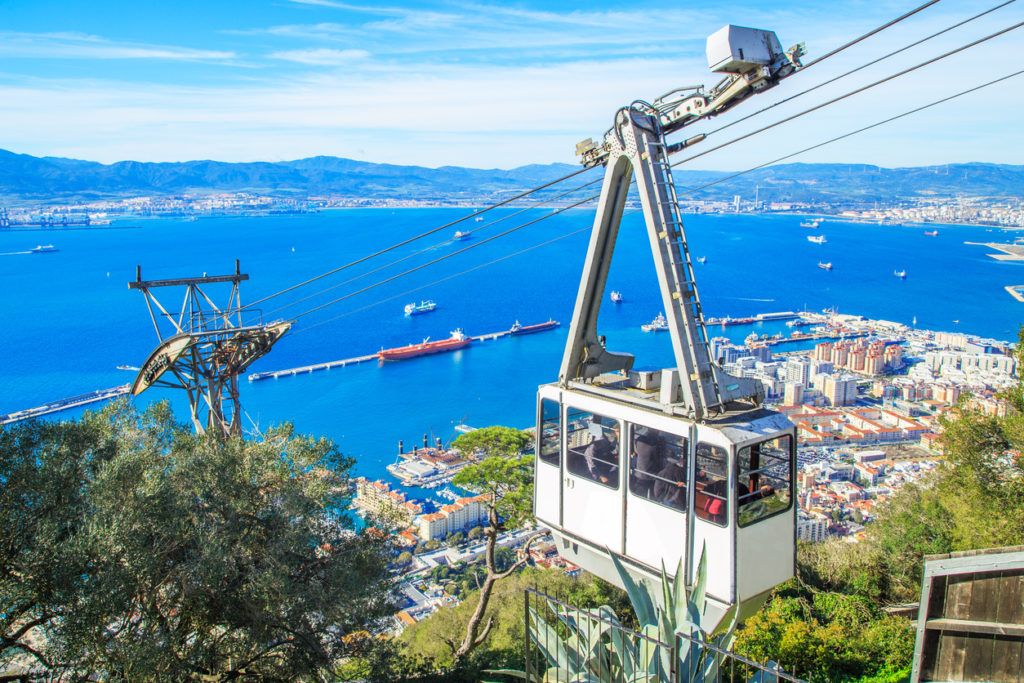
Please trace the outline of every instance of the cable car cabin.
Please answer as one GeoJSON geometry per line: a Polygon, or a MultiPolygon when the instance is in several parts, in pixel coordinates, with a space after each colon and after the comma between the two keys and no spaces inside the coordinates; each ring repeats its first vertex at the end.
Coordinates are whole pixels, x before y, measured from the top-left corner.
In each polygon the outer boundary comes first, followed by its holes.
{"type": "MultiPolygon", "coordinates": [[[[796,514],[794,503],[795,428],[786,416],[761,408],[733,412],[700,423],[639,406],[550,384],[539,387],[534,511],[539,522],[551,528],[562,557],[621,587],[621,582],[608,553],[614,553],[633,576],[659,583],[662,563],[671,578],[681,561],[692,583],[702,550],[706,546],[708,610],[705,621],[710,632],[731,604],[739,604],[741,620],[758,609],[771,589],[793,576],[796,514]]],[[[630,391],[628,380],[619,377],[619,390],[630,391]]]]}
{"type": "MultiPolygon", "coordinates": [[[[599,145],[588,139],[576,147],[586,167],[603,163],[606,169],[558,381],[539,388],[535,478],[535,517],[553,530],[562,556],[606,580],[622,585],[611,558],[614,553],[634,576],[659,583],[662,564],[672,577],[682,560],[688,584],[693,584],[702,549],[706,547],[708,608],[701,625],[710,633],[734,604],[741,619],[756,610],[773,587],[794,576],[796,515],[793,503],[795,428],[786,417],[761,407],[765,390],[755,378],[730,375],[712,356],[668,155],[703,140],[703,134],[672,144],[666,135],[724,111],[799,69],[800,46],[783,53],[773,32],[729,26],[708,39],[709,64],[727,75],[714,89],[677,88],[650,104],[640,99],[617,111],[613,125],[599,145]],[[597,322],[628,193],[634,182],[642,209],[676,367],[656,374],[633,372],[633,355],[608,349],[597,322]],[[748,48],[756,43],[761,51],[754,55],[748,48]]],[[[738,275],[747,265],[737,260],[738,275]]]]}

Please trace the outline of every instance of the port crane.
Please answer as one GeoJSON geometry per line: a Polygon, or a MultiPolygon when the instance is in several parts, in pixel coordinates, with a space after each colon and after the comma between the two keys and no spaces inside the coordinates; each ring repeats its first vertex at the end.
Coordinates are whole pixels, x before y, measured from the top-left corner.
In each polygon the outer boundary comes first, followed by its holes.
{"type": "Polygon", "coordinates": [[[658,583],[663,565],[672,576],[680,563],[692,583],[702,550],[706,551],[709,631],[735,608],[741,618],[757,610],[771,589],[794,574],[796,513],[794,507],[795,427],[786,417],[763,407],[763,387],[755,379],[731,376],[712,358],[669,160],[671,154],[703,140],[703,134],[673,143],[666,138],[692,124],[723,113],[753,95],[767,90],[801,68],[802,44],[784,51],[774,32],[729,25],[707,38],[709,68],[725,76],[714,88],[679,88],[649,103],[638,100],[616,112],[612,127],[599,142],[589,139],[576,146],[584,167],[603,165],[606,169],[558,381],[538,389],[534,509],[537,520],[552,530],[561,556],[606,580],[621,585],[612,555],[635,577],[658,583]],[[676,368],[634,372],[632,354],[609,350],[596,324],[627,196],[634,175],[667,318],[676,368]]]}

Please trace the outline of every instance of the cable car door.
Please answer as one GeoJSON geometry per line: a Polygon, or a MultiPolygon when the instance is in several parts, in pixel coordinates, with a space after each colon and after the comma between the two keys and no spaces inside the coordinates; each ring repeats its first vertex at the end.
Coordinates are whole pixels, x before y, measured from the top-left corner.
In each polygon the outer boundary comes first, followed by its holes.
{"type": "Polygon", "coordinates": [[[563,471],[562,508],[562,528],[600,548],[605,548],[618,553],[622,553],[623,517],[621,450],[621,424],[617,419],[567,405],[565,419],[566,454],[563,471]]]}
{"type": "Polygon", "coordinates": [[[562,448],[561,409],[556,391],[552,398],[540,397],[538,408],[538,417],[535,449],[536,455],[534,497],[534,514],[540,522],[561,527],[561,495],[562,479],[561,456],[562,448]]]}

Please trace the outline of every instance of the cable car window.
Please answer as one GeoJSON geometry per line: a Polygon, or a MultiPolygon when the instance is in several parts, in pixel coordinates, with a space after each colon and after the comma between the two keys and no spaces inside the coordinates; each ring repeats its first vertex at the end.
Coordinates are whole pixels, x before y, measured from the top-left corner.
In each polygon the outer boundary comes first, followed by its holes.
{"type": "Polygon", "coordinates": [[[696,450],[695,501],[695,514],[700,518],[722,526],[726,525],[728,510],[728,454],[725,448],[715,445],[699,442],[696,450]]]}
{"type": "Polygon", "coordinates": [[[737,455],[738,476],[737,481],[737,512],[739,526],[746,526],[790,508],[791,499],[791,480],[792,438],[788,435],[742,448],[737,455]]]}
{"type": "Polygon", "coordinates": [[[538,456],[540,461],[556,466],[560,466],[560,434],[561,430],[560,415],[560,407],[558,402],[546,399],[541,401],[540,444],[538,456]]]}
{"type": "Polygon", "coordinates": [[[567,436],[568,450],[566,458],[566,466],[570,473],[587,478],[612,488],[618,488],[619,472],[619,443],[620,425],[616,419],[570,408],[567,412],[567,436]]]}
{"type": "Polygon", "coordinates": [[[630,491],[637,496],[683,511],[687,509],[687,484],[686,480],[688,441],[685,437],[637,425],[632,428],[632,440],[630,446],[630,464],[629,481],[630,491]]]}

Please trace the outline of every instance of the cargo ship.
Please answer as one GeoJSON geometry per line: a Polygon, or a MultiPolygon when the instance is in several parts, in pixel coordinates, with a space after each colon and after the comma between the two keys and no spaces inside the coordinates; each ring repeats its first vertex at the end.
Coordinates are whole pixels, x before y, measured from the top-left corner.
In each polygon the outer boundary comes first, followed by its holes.
{"type": "Polygon", "coordinates": [[[438,353],[452,351],[463,348],[471,343],[472,337],[466,336],[460,328],[451,333],[452,336],[448,339],[431,342],[425,339],[422,343],[388,349],[381,349],[376,356],[382,361],[401,360],[438,353]]]}
{"type": "Polygon", "coordinates": [[[511,335],[525,335],[545,331],[553,328],[559,326],[559,322],[549,319],[549,321],[537,324],[524,326],[520,324],[518,320],[513,324],[509,331],[511,335]]]}
{"type": "Polygon", "coordinates": [[[431,300],[426,300],[417,305],[415,302],[406,305],[404,308],[405,315],[409,316],[413,315],[417,315],[433,311],[436,309],[436,303],[431,300]]]}

